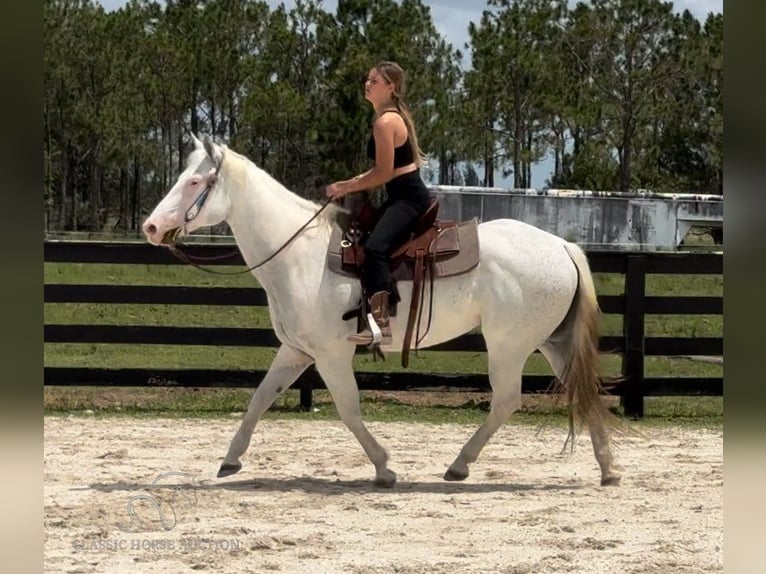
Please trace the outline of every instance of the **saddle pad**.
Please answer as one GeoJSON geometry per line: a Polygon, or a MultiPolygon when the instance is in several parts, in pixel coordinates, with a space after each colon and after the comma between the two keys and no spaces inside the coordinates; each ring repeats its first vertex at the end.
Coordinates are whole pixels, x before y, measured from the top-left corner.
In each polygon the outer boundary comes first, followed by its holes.
{"type": "MultiPolygon", "coordinates": [[[[463,222],[457,226],[459,251],[445,257],[440,257],[433,265],[435,278],[459,275],[468,272],[478,265],[479,259],[478,218],[473,219],[463,222]]],[[[341,245],[342,231],[339,227],[334,226],[328,249],[327,261],[329,270],[342,275],[355,278],[359,277],[357,269],[345,266],[342,261],[341,245]]],[[[413,281],[414,261],[407,261],[399,264],[397,268],[393,270],[393,276],[398,281],[413,281]]]]}
{"type": "MultiPolygon", "coordinates": [[[[400,263],[402,259],[414,259],[419,249],[438,260],[456,255],[460,249],[460,239],[457,224],[453,222],[447,222],[447,226],[438,230],[434,227],[414,240],[409,241],[394,251],[390,258],[392,269],[400,263]]],[[[362,266],[365,256],[363,248],[358,245],[347,247],[341,250],[342,265],[351,269],[362,266]]]]}

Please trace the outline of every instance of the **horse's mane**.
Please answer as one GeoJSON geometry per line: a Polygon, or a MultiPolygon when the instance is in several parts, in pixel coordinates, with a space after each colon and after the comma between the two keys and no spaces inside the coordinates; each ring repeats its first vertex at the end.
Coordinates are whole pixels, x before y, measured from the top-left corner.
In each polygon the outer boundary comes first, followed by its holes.
{"type": "MultiPolygon", "coordinates": [[[[222,146],[225,151],[224,160],[234,158],[238,160],[230,163],[226,166],[231,177],[244,179],[248,170],[254,171],[267,187],[269,191],[288,199],[293,205],[307,212],[307,219],[321,208],[322,204],[302,197],[290,190],[246,156],[231,149],[226,146],[222,146]]],[[[330,228],[349,216],[350,211],[335,203],[329,203],[319,216],[317,220],[324,221],[330,228]]],[[[205,151],[199,150],[203,155],[205,151]]]]}

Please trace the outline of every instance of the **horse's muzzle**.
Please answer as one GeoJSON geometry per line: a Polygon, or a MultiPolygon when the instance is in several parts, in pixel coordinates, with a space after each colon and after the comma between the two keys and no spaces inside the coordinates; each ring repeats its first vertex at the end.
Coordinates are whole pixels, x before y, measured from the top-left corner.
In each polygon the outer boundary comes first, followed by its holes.
{"type": "Polygon", "coordinates": [[[160,244],[171,247],[176,245],[176,241],[182,232],[182,227],[178,227],[173,229],[168,230],[163,236],[160,244]]]}

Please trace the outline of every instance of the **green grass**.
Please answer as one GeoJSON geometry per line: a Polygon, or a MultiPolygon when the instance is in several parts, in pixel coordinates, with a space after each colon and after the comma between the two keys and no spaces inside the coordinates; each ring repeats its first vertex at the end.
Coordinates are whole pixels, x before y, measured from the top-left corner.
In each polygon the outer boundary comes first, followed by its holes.
{"type": "MultiPolygon", "coordinates": [[[[252,389],[147,387],[45,387],[44,392],[45,413],[50,415],[65,414],[106,416],[193,417],[213,418],[228,417],[235,413],[238,419],[246,409],[252,394],[252,389]]],[[[481,424],[486,417],[490,397],[489,393],[474,393],[429,391],[419,392],[387,392],[361,391],[364,420],[443,423],[481,424]]],[[[637,424],[720,428],[723,424],[723,397],[648,397],[645,402],[645,418],[637,424]]],[[[288,390],[263,416],[267,419],[338,420],[337,412],[328,393],[323,390],[314,391],[313,397],[314,411],[304,413],[300,408],[298,390],[288,390]]],[[[568,420],[564,408],[551,402],[550,397],[538,395],[524,395],[522,409],[508,422],[526,424],[550,424],[565,427],[568,420]]],[[[621,414],[618,397],[605,398],[616,413],[621,414]]]]}
{"type": "MultiPolygon", "coordinates": [[[[230,418],[240,419],[250,400],[252,390],[242,389],[144,388],[68,387],[45,387],[45,411],[48,415],[169,417],[230,418]]],[[[488,393],[392,392],[361,391],[362,414],[366,421],[474,424],[479,425],[486,419],[490,397],[488,393]]],[[[723,428],[723,399],[719,397],[652,397],[646,399],[645,418],[640,421],[630,421],[629,425],[646,426],[684,425],[693,428],[723,428]]],[[[313,408],[310,412],[301,411],[298,390],[287,390],[264,415],[262,419],[334,420],[339,420],[336,408],[327,390],[314,391],[313,408]]],[[[509,419],[510,424],[549,425],[566,429],[568,421],[565,409],[549,397],[538,395],[525,395],[522,408],[509,419]]],[[[616,414],[621,414],[617,396],[605,399],[616,414]]]]}
{"type": "Polygon", "coordinates": [[[44,307],[45,322],[58,324],[131,325],[180,326],[197,327],[232,327],[271,328],[267,307],[258,307],[215,305],[196,305],[126,304],[46,303],[44,307]]]}
{"type": "MultiPolygon", "coordinates": [[[[245,273],[237,275],[213,275],[205,273],[191,266],[181,265],[112,264],[68,263],[44,263],[44,283],[79,284],[159,285],[207,286],[230,287],[257,287],[257,282],[251,274],[245,273]]],[[[216,270],[229,272],[242,270],[242,266],[216,266],[216,270]]]]}

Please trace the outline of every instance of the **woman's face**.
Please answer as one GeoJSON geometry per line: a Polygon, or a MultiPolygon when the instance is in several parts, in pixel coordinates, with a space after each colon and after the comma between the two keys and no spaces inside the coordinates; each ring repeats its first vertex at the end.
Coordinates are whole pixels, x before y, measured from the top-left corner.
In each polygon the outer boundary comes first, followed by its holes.
{"type": "Polygon", "coordinates": [[[374,104],[379,104],[384,103],[390,100],[393,89],[393,85],[387,82],[377,69],[373,68],[368,74],[365,84],[365,99],[374,104]]]}

